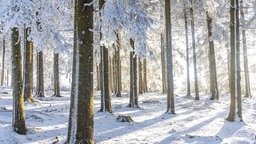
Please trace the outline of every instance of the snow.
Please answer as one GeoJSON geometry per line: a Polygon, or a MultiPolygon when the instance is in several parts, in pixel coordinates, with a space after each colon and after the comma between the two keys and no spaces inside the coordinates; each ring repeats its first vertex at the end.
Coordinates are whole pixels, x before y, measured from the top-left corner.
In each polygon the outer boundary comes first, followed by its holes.
{"type": "MultiPolygon", "coordinates": [[[[196,101],[181,94],[175,96],[176,108],[176,115],[166,114],[166,95],[157,93],[147,93],[139,96],[139,100],[140,108],[127,108],[129,98],[127,92],[123,92],[121,98],[116,97],[112,97],[113,114],[98,112],[100,108],[100,92],[96,92],[94,97],[95,109],[95,143],[102,144],[118,144],[123,143],[127,144],[134,143],[138,144],[153,143],[166,144],[170,143],[177,144],[191,143],[196,144],[200,143],[215,144],[221,143],[226,144],[256,144],[256,98],[243,98],[243,118],[244,122],[229,122],[224,119],[228,116],[229,102],[229,96],[224,95],[220,97],[220,101],[212,101],[208,100],[210,96],[200,94],[201,100],[196,101]],[[117,122],[116,118],[120,115],[129,115],[136,122],[130,123],[117,122]]],[[[62,98],[51,97],[47,97],[38,101],[38,103],[25,103],[27,129],[28,129],[27,135],[19,135],[14,132],[11,125],[12,115],[12,97],[10,93],[11,90],[6,87],[0,87],[0,144],[12,144],[19,143],[34,144],[62,143],[66,140],[69,111],[69,103],[70,92],[61,92],[62,98]],[[2,94],[7,91],[10,94],[2,94]]],[[[46,92],[48,96],[52,92],[46,92]]]]}

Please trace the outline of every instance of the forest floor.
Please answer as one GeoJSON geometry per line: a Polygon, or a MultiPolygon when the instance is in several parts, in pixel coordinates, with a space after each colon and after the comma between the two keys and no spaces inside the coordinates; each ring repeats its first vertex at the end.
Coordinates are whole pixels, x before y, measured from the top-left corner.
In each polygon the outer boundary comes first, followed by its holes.
{"type": "MultiPolygon", "coordinates": [[[[224,119],[228,116],[229,104],[229,96],[221,96],[220,101],[214,101],[208,100],[209,96],[205,95],[201,95],[201,100],[197,101],[180,94],[175,97],[176,109],[176,115],[166,114],[166,95],[155,93],[147,93],[139,96],[140,108],[128,108],[128,94],[124,92],[122,98],[112,97],[113,114],[98,112],[100,105],[100,95],[96,91],[95,98],[95,143],[102,144],[170,144],[168,143],[178,144],[191,143],[196,144],[200,143],[211,144],[216,144],[220,143],[227,144],[256,144],[256,98],[243,98],[243,116],[244,122],[229,122],[224,119]],[[119,122],[115,119],[120,115],[129,115],[135,121],[131,123],[119,122]]],[[[62,92],[63,98],[48,97],[42,99],[37,103],[25,103],[27,131],[27,135],[19,135],[13,132],[11,124],[12,118],[12,98],[10,89],[0,88],[0,144],[45,144],[58,143],[62,144],[65,140],[67,133],[69,110],[69,92],[62,92]],[[6,92],[10,94],[3,94],[6,92]]],[[[52,94],[49,91],[47,95],[52,94]]]]}

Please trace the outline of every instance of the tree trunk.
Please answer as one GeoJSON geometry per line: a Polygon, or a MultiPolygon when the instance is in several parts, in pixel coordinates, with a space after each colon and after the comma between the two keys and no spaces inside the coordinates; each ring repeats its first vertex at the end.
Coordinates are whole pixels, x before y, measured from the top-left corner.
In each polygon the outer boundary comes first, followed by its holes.
{"type": "Polygon", "coordinates": [[[44,76],[43,61],[43,52],[41,51],[39,52],[37,52],[37,83],[36,96],[39,97],[45,97],[44,92],[44,76]]]}
{"type": "Polygon", "coordinates": [[[96,64],[97,78],[97,91],[99,91],[101,89],[100,84],[101,84],[100,79],[101,76],[100,71],[100,64],[96,64]]]}
{"type": "Polygon", "coordinates": [[[21,52],[21,48],[19,38],[19,34],[18,27],[17,29],[16,27],[12,29],[12,79],[13,93],[12,91],[13,97],[13,119],[12,124],[14,131],[15,131],[20,134],[26,134],[25,114],[24,107],[24,99],[22,89],[22,65],[21,52]]]}
{"type": "Polygon", "coordinates": [[[162,93],[166,93],[167,89],[166,91],[167,88],[166,87],[166,53],[164,41],[164,35],[162,32],[161,37],[161,58],[162,72],[162,93]]]}
{"type": "Polygon", "coordinates": [[[238,10],[239,4],[238,0],[231,0],[230,11],[230,44],[231,48],[230,61],[231,64],[230,65],[230,90],[231,96],[230,109],[229,114],[227,118],[228,121],[235,121],[236,111],[236,105],[238,109],[238,117],[242,120],[241,98],[240,83],[240,66],[237,64],[240,63],[239,50],[240,41],[239,40],[239,15],[238,10]],[[237,101],[237,106],[236,103],[236,99],[237,101]]]}
{"type": "Polygon", "coordinates": [[[190,97],[191,97],[190,81],[190,76],[189,61],[189,52],[188,37],[188,19],[186,11],[186,6],[184,1],[183,0],[184,6],[184,16],[185,26],[185,30],[186,46],[186,60],[187,76],[187,96],[190,97]]]}
{"type": "Polygon", "coordinates": [[[144,91],[143,89],[144,93],[147,92],[148,92],[147,81],[147,63],[145,58],[143,61],[143,87],[144,91]]]}
{"type": "Polygon", "coordinates": [[[59,73],[59,55],[58,53],[54,53],[54,92],[53,96],[57,97],[61,97],[60,92],[60,88],[59,73]]]}
{"type": "Polygon", "coordinates": [[[109,62],[108,66],[109,72],[109,79],[110,89],[112,93],[114,92],[113,83],[113,68],[112,70],[113,66],[111,57],[109,57],[109,62]]]}
{"type": "Polygon", "coordinates": [[[93,106],[94,108],[93,99],[93,48],[93,32],[89,29],[93,29],[93,5],[85,6],[84,3],[92,3],[92,0],[75,0],[75,14],[74,19],[75,17],[74,24],[75,28],[74,54],[73,65],[72,87],[70,112],[69,126],[68,137],[66,143],[77,143],[94,144],[94,117],[93,106]]]}
{"type": "Polygon", "coordinates": [[[143,94],[143,88],[142,75],[142,63],[140,58],[138,59],[139,65],[139,94],[143,94]]]}
{"type": "Polygon", "coordinates": [[[2,66],[1,79],[1,86],[3,86],[4,82],[4,70],[5,66],[4,68],[5,60],[5,37],[3,40],[3,47],[2,60],[2,66]]]}
{"type": "Polygon", "coordinates": [[[167,56],[167,84],[168,88],[167,97],[167,113],[175,114],[174,96],[174,92],[173,77],[173,69],[172,52],[172,44],[171,27],[171,12],[170,14],[171,9],[170,0],[165,0],[165,11],[166,29],[166,38],[167,56]]]}
{"type": "Polygon", "coordinates": [[[121,65],[120,52],[121,44],[119,34],[116,34],[117,39],[118,49],[116,51],[116,57],[117,73],[117,83],[115,84],[117,84],[116,88],[117,86],[117,91],[116,95],[117,97],[121,97],[121,92],[122,88],[121,77],[122,76],[121,73],[121,65]]]}
{"type": "Polygon", "coordinates": [[[25,56],[24,72],[24,78],[23,78],[25,82],[24,83],[24,97],[25,101],[34,102],[33,95],[33,45],[32,41],[27,40],[27,36],[28,37],[31,30],[30,28],[26,28],[25,33],[25,53],[24,58],[25,56]]]}
{"type": "Polygon", "coordinates": [[[215,58],[214,41],[211,39],[212,35],[212,19],[209,15],[207,11],[206,13],[207,21],[208,33],[209,49],[209,56],[208,54],[209,60],[209,68],[210,80],[210,84],[211,98],[209,99],[213,100],[217,99],[218,101],[219,97],[218,95],[217,78],[216,65],[215,58]]]}
{"type": "MultiPolygon", "coordinates": [[[[105,46],[101,46],[102,53],[101,54],[101,58],[102,66],[101,73],[102,71],[101,80],[102,84],[101,85],[101,106],[100,111],[103,112],[107,112],[105,111],[112,113],[111,99],[110,92],[109,71],[109,64],[108,59],[109,57],[108,50],[105,46]]],[[[99,3],[99,9],[103,9],[102,8],[104,4],[104,0],[100,0],[99,3]]],[[[102,34],[100,34],[100,41],[102,38],[102,34]]]]}
{"type": "MultiPolygon", "coordinates": [[[[246,33],[245,29],[242,30],[242,34],[243,50],[243,55],[244,65],[245,81],[245,97],[251,97],[250,84],[249,71],[248,64],[247,49],[246,37],[246,33]]],[[[243,19],[242,24],[244,27],[245,23],[245,16],[244,11],[243,0],[239,1],[241,2],[241,8],[240,13],[241,11],[241,16],[243,19]]]]}
{"type": "Polygon", "coordinates": [[[135,51],[134,44],[134,40],[130,39],[130,43],[133,51],[130,52],[130,101],[128,106],[131,107],[139,107],[138,103],[137,86],[137,56],[135,54],[134,49],[135,51]]]}
{"type": "MultiPolygon", "coordinates": [[[[199,96],[198,85],[197,68],[196,52],[195,41],[195,35],[194,24],[194,20],[193,7],[191,6],[190,11],[191,21],[191,25],[192,41],[193,55],[194,71],[195,87],[195,100],[199,100],[199,96]]],[[[193,4],[192,0],[190,0],[191,5],[194,5],[193,4]]]]}

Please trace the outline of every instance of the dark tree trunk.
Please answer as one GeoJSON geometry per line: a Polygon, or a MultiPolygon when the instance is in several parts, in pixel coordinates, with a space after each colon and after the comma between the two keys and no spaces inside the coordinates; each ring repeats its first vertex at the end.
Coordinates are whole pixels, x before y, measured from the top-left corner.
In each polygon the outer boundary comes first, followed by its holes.
{"type": "Polygon", "coordinates": [[[44,76],[43,61],[43,52],[41,51],[39,52],[37,52],[37,81],[36,96],[39,97],[45,97],[44,92],[44,76]]]}
{"type": "Polygon", "coordinates": [[[74,24],[75,28],[74,39],[74,54],[73,64],[72,87],[71,100],[70,113],[69,126],[68,137],[66,143],[71,143],[94,144],[94,117],[93,106],[94,108],[93,99],[93,47],[93,32],[89,29],[93,29],[93,5],[85,6],[84,3],[92,3],[92,0],[75,0],[75,9],[74,24]]]}
{"type": "MultiPolygon", "coordinates": [[[[195,37],[194,22],[194,18],[193,7],[191,6],[190,10],[191,21],[191,25],[192,41],[193,55],[194,71],[195,91],[195,100],[199,100],[199,95],[198,84],[197,69],[197,65],[196,52],[195,41],[195,37]]],[[[193,5],[193,1],[191,0],[190,1],[191,5],[192,5],[193,5]]]]}
{"type": "Polygon", "coordinates": [[[217,99],[218,101],[219,97],[218,95],[217,78],[216,65],[215,58],[214,41],[211,39],[212,35],[212,19],[209,15],[207,11],[206,13],[207,21],[208,33],[209,49],[209,56],[208,54],[209,60],[209,66],[210,82],[210,87],[211,95],[210,99],[213,100],[217,99]]]}
{"type": "Polygon", "coordinates": [[[113,68],[112,70],[113,66],[111,57],[109,57],[109,66],[108,64],[109,68],[108,66],[109,72],[109,79],[110,89],[112,93],[114,92],[113,83],[113,68]]]}
{"type": "Polygon", "coordinates": [[[231,0],[230,11],[230,44],[231,48],[230,61],[231,64],[230,65],[230,90],[231,96],[230,109],[229,114],[227,118],[228,121],[235,121],[236,113],[236,106],[237,106],[238,112],[238,116],[242,121],[242,107],[241,102],[240,73],[240,57],[239,50],[240,52],[239,44],[240,46],[239,35],[239,8],[239,1],[237,0],[231,0]]]}
{"type": "Polygon", "coordinates": [[[3,40],[3,47],[2,60],[2,67],[1,80],[1,86],[3,86],[4,82],[4,72],[5,68],[4,70],[5,66],[4,68],[5,60],[5,37],[3,40]]]}
{"type": "MultiPolygon", "coordinates": [[[[103,112],[107,112],[105,111],[112,113],[111,99],[110,92],[109,72],[109,62],[108,57],[109,59],[108,49],[104,46],[102,46],[101,49],[101,61],[102,65],[101,74],[101,83],[102,81],[101,88],[101,106],[100,111],[103,112]]],[[[99,3],[99,7],[101,10],[104,4],[104,0],[100,0],[99,3]]],[[[102,39],[102,34],[100,34],[100,39],[102,39]]]]}
{"type": "Polygon", "coordinates": [[[172,44],[171,27],[171,12],[170,14],[171,9],[171,5],[170,0],[165,0],[165,11],[166,29],[166,38],[167,56],[167,84],[168,88],[167,97],[167,113],[175,114],[174,92],[173,77],[173,69],[172,52],[172,44]]]}
{"type": "Polygon", "coordinates": [[[147,79],[147,62],[145,58],[143,61],[143,89],[144,93],[147,92],[148,92],[147,79]]]}
{"type": "Polygon", "coordinates": [[[30,28],[26,28],[25,33],[25,53],[24,58],[25,56],[24,65],[24,78],[23,78],[25,82],[24,83],[24,97],[25,101],[34,102],[33,95],[33,45],[32,41],[27,40],[27,38],[29,35],[31,31],[31,29],[30,28]]]}
{"type": "Polygon", "coordinates": [[[60,92],[60,88],[59,73],[59,55],[58,53],[54,53],[54,92],[53,96],[56,97],[61,97],[60,92]]]}
{"type": "Polygon", "coordinates": [[[130,39],[130,43],[133,50],[133,51],[130,52],[130,98],[129,105],[127,106],[132,107],[139,107],[138,101],[137,88],[137,56],[135,54],[134,49],[135,51],[134,44],[134,40],[130,39]]]}
{"type": "MultiPolygon", "coordinates": [[[[245,97],[251,97],[250,84],[249,71],[248,64],[247,49],[246,37],[246,33],[245,29],[242,30],[242,34],[243,50],[243,55],[244,65],[245,81],[245,97]]],[[[244,9],[245,7],[243,5],[243,0],[241,0],[241,8],[240,13],[241,11],[241,17],[244,19],[242,22],[243,27],[245,25],[245,21],[244,23],[245,19],[244,9]]]]}
{"type": "Polygon", "coordinates": [[[190,81],[190,76],[189,61],[189,52],[188,37],[188,19],[187,15],[185,2],[183,0],[184,4],[184,11],[183,9],[184,13],[185,29],[186,46],[186,60],[187,76],[187,96],[190,97],[191,97],[190,81]]]}
{"type": "Polygon", "coordinates": [[[21,48],[19,39],[19,35],[18,28],[13,28],[12,31],[12,79],[13,93],[12,91],[13,99],[13,119],[12,124],[14,131],[20,134],[26,134],[25,114],[24,107],[24,100],[22,88],[22,65],[21,52],[21,48]]]}
{"type": "Polygon", "coordinates": [[[97,78],[97,91],[99,91],[101,89],[100,84],[101,83],[100,80],[101,75],[100,72],[100,64],[96,64],[97,78]]]}
{"type": "Polygon", "coordinates": [[[142,70],[142,63],[140,58],[138,59],[139,65],[139,94],[143,94],[143,87],[142,74],[143,73],[142,70]]]}

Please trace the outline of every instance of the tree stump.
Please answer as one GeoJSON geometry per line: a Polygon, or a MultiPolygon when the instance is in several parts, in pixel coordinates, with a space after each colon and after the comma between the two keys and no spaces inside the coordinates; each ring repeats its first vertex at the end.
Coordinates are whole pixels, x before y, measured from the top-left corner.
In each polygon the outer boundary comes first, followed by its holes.
{"type": "Polygon", "coordinates": [[[116,120],[119,122],[128,122],[129,123],[134,122],[130,116],[119,115],[116,120]]]}

